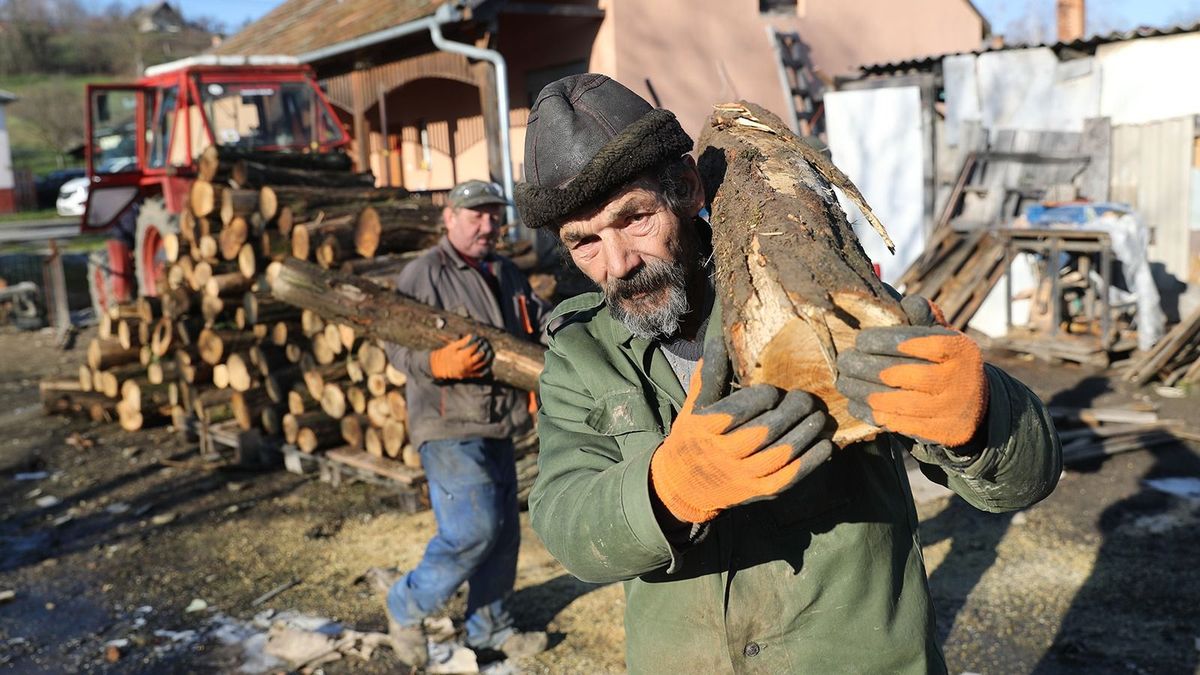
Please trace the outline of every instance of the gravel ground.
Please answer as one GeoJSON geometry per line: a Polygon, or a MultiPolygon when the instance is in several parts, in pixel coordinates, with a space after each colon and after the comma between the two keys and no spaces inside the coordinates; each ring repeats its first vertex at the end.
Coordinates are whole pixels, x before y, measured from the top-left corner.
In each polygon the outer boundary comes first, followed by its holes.
{"type": "MultiPolygon", "coordinates": [[[[227,617],[245,622],[264,609],[290,610],[333,618],[361,631],[386,629],[380,601],[357,577],[369,566],[413,566],[436,527],[431,513],[403,514],[385,489],[357,484],[334,489],[317,480],[281,472],[253,473],[210,469],[167,428],[129,434],[110,426],[42,415],[37,407],[37,379],[50,373],[71,375],[83,354],[58,352],[47,334],[0,333],[0,589],[15,591],[12,600],[0,602],[0,670],[36,673],[87,672],[231,672],[240,664],[240,649],[220,645],[211,628],[227,617]],[[299,580],[296,585],[256,607],[252,601],[271,589],[299,580]],[[106,642],[128,639],[120,654],[106,660],[106,642]],[[18,472],[48,471],[43,480],[15,480],[18,472]],[[207,607],[187,612],[197,598],[207,607]]],[[[1054,496],[1022,513],[998,515],[978,513],[953,496],[920,505],[924,551],[947,659],[952,673],[1196,673],[1200,659],[1200,505],[1149,488],[1146,478],[1200,477],[1200,452],[1182,442],[1121,455],[1067,472],[1054,496]]],[[[550,631],[552,649],[518,667],[528,673],[623,673],[623,597],[619,585],[596,586],[576,581],[547,554],[523,518],[523,542],[513,610],[522,626],[550,631]]],[[[1055,405],[1125,405],[1152,402],[1162,417],[1184,418],[1200,429],[1197,398],[1159,399],[1151,390],[1132,392],[1100,373],[1064,366],[1052,367],[996,355],[995,360],[1055,405]]],[[[368,661],[346,660],[325,666],[325,672],[394,672],[397,664],[385,649],[368,661]]]]}

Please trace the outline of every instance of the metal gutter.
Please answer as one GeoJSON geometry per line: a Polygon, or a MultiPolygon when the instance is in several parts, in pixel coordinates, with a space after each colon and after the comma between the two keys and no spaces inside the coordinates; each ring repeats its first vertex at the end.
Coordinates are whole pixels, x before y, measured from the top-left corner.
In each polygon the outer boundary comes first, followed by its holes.
{"type": "Polygon", "coordinates": [[[429,31],[433,43],[437,49],[492,63],[495,70],[495,81],[499,122],[503,189],[509,202],[506,208],[507,223],[516,223],[516,212],[513,204],[514,182],[512,168],[509,123],[509,99],[506,60],[497,50],[486,49],[446,39],[442,33],[441,25],[461,22],[465,15],[455,2],[446,2],[438,7],[434,14],[383,30],[298,55],[299,62],[308,63],[333,57],[425,31],[429,31]]]}
{"type": "MultiPolygon", "coordinates": [[[[440,6],[435,14],[435,21],[430,27],[430,33],[434,44],[439,50],[461,54],[467,57],[491,62],[494,69],[500,139],[503,188],[508,202],[506,206],[506,223],[516,224],[516,211],[513,203],[514,189],[511,155],[509,112],[509,98],[506,61],[498,51],[479,47],[446,39],[441,32],[441,24],[459,20],[453,16],[461,17],[461,13],[447,4],[440,6]]],[[[520,234],[514,230],[511,234],[515,238],[520,234]]]]}

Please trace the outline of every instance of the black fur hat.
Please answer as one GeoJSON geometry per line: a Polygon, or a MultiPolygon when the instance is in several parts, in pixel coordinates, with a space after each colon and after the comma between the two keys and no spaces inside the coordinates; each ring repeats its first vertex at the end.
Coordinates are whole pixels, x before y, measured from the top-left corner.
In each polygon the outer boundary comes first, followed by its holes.
{"type": "Polygon", "coordinates": [[[515,187],[515,201],[526,226],[533,228],[550,227],[556,231],[565,218],[585,208],[598,206],[600,202],[637,177],[692,150],[693,142],[670,111],[654,108],[645,100],[621,84],[603,75],[590,73],[565,77],[548,85],[540,93],[530,112],[525,145],[525,181],[515,187]]]}

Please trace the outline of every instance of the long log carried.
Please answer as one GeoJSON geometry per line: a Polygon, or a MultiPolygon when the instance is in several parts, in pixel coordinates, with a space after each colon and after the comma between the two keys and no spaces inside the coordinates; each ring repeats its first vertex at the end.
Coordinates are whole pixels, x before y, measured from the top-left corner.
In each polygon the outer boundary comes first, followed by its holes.
{"type": "Polygon", "coordinates": [[[890,240],[854,185],[821,154],[801,141],[779,118],[753,103],[742,102],[717,106],[699,139],[699,165],[711,211],[716,272],[726,339],[734,368],[741,384],[769,383],[781,388],[806,390],[824,402],[838,426],[832,440],[841,446],[875,437],[880,430],[849,415],[846,399],[835,389],[837,352],[852,347],[859,329],[907,323],[902,309],[874,273],[872,265],[834,195],[831,185],[842,189],[891,247],[890,240]]]}
{"type": "Polygon", "coordinates": [[[535,390],[544,362],[544,346],[518,339],[508,333],[417,302],[365,279],[331,272],[312,264],[293,258],[284,262],[272,287],[273,294],[281,300],[314,312],[327,321],[335,321],[351,325],[364,335],[419,349],[436,349],[463,335],[474,334],[486,338],[495,350],[493,372],[496,379],[521,389],[535,390]]]}

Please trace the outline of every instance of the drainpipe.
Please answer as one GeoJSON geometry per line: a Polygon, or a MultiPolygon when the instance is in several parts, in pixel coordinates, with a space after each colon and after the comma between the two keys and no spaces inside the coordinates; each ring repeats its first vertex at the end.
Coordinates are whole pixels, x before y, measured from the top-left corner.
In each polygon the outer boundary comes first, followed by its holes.
{"type": "MultiPolygon", "coordinates": [[[[516,223],[516,210],[511,203],[514,191],[509,126],[509,102],[506,61],[498,51],[448,40],[442,34],[440,25],[462,21],[463,13],[452,1],[440,5],[433,15],[299,55],[298,60],[303,63],[309,63],[385,42],[426,30],[430,32],[433,43],[439,50],[464,55],[470,58],[489,61],[494,65],[497,94],[497,105],[499,116],[502,174],[504,192],[510,203],[506,208],[507,223],[516,223]]],[[[520,238],[514,228],[513,239],[520,238]]]]}
{"type": "MultiPolygon", "coordinates": [[[[461,54],[473,59],[489,61],[494,66],[500,140],[503,188],[509,203],[506,207],[506,223],[516,223],[516,212],[512,202],[514,190],[511,155],[509,123],[509,98],[506,63],[504,57],[496,50],[480,48],[475,46],[446,39],[442,34],[441,25],[458,21],[461,17],[461,12],[453,8],[450,3],[440,5],[429,28],[433,43],[439,50],[461,54]]],[[[510,234],[514,240],[521,237],[514,227],[510,234]]]]}

